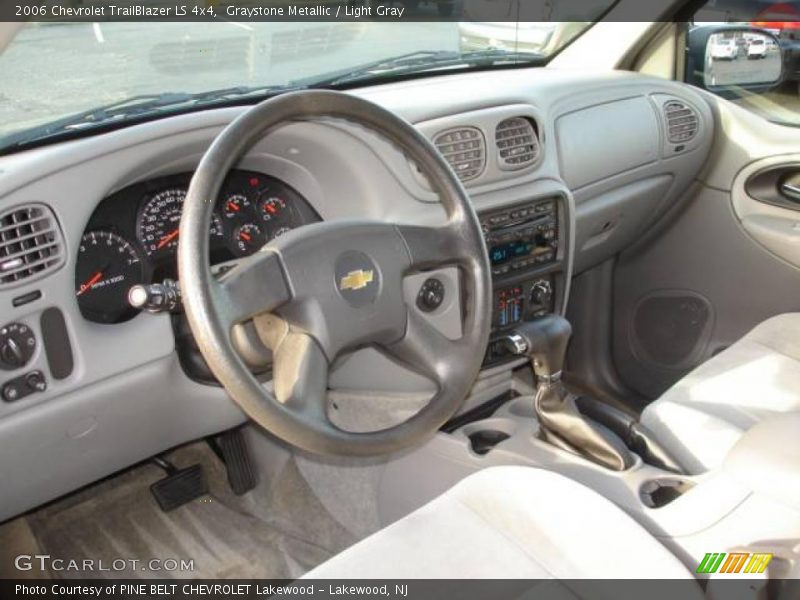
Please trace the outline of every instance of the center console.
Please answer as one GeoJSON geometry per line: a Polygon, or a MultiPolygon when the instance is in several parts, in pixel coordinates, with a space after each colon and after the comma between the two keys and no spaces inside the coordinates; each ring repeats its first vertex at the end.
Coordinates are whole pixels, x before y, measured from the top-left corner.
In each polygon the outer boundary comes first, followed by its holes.
{"type": "Polygon", "coordinates": [[[563,199],[559,196],[549,196],[483,212],[479,215],[492,269],[493,293],[492,334],[483,366],[492,366],[517,358],[508,352],[501,340],[504,334],[520,323],[557,310],[563,297],[564,287],[563,274],[564,252],[563,199]]]}

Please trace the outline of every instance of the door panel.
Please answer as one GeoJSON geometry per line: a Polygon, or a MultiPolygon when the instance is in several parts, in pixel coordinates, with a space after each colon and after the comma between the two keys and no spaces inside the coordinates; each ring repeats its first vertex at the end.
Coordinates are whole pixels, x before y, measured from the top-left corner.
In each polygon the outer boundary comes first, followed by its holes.
{"type": "Polygon", "coordinates": [[[796,266],[800,266],[800,155],[788,155],[769,158],[749,164],[737,176],[733,186],[732,194],[734,210],[744,229],[752,238],[778,257],[787,261],[796,266]]]}
{"type": "Polygon", "coordinates": [[[719,125],[710,161],[681,210],[660,233],[620,256],[615,270],[612,347],[615,365],[623,381],[636,392],[653,399],[698,364],[727,347],[764,319],[781,313],[800,311],[800,212],[788,201],[784,206],[762,201],[767,184],[761,180],[762,187],[754,186],[752,176],[780,166],[782,172],[775,180],[780,184],[800,168],[800,137],[796,129],[772,124],[719,100],[712,99],[719,125]]]}

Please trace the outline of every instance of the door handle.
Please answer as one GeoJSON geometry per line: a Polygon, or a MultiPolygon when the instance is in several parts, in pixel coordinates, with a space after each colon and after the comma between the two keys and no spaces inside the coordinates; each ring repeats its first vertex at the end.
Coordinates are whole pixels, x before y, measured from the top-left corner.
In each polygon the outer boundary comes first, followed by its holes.
{"type": "Polygon", "coordinates": [[[786,197],[791,200],[795,202],[800,202],[800,185],[792,182],[783,182],[780,188],[781,193],[786,197]]]}
{"type": "Polygon", "coordinates": [[[769,166],[751,175],[745,183],[745,192],[754,200],[792,211],[800,211],[800,164],[795,160],[794,162],[769,166]]]}

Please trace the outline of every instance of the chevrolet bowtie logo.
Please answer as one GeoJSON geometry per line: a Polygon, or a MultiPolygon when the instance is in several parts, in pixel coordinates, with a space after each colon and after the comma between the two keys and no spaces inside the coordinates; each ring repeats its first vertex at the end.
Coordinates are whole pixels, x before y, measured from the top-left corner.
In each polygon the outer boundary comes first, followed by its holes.
{"type": "Polygon", "coordinates": [[[339,289],[343,291],[351,290],[352,291],[363,289],[373,282],[374,278],[374,270],[360,270],[351,271],[340,280],[339,289]]]}

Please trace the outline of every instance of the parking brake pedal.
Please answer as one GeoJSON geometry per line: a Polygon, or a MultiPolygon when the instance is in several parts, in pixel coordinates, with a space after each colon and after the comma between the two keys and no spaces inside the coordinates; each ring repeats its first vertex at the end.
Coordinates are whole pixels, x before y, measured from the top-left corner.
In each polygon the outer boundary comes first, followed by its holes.
{"type": "Polygon", "coordinates": [[[233,492],[237,495],[242,495],[256,487],[257,481],[246,440],[240,429],[233,429],[211,439],[212,447],[226,466],[229,484],[233,492]]]}
{"type": "Polygon", "coordinates": [[[164,512],[168,512],[209,493],[209,488],[202,465],[197,464],[183,469],[178,469],[168,461],[160,457],[154,457],[153,462],[166,471],[167,477],[151,485],[150,490],[158,504],[164,512]]]}

